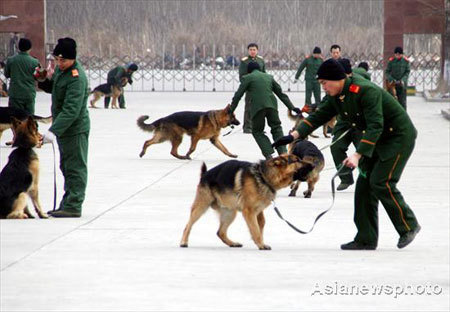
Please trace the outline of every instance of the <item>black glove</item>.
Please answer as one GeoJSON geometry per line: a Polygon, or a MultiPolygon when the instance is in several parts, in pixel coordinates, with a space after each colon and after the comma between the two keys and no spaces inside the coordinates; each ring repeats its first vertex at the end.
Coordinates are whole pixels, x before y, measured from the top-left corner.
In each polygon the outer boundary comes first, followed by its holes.
{"type": "Polygon", "coordinates": [[[288,144],[294,141],[294,137],[290,134],[286,136],[280,138],[271,145],[273,146],[271,147],[276,148],[280,146],[288,144]]]}
{"type": "Polygon", "coordinates": [[[297,180],[303,181],[301,182],[307,181],[307,177],[310,172],[315,168],[315,166],[311,164],[303,164],[303,166],[295,172],[293,177],[294,181],[297,180]]]}
{"type": "Polygon", "coordinates": [[[297,108],[294,108],[293,111],[298,115],[302,115],[302,113],[301,109],[297,108]]]}
{"type": "Polygon", "coordinates": [[[131,86],[133,83],[133,81],[131,77],[128,78],[128,82],[131,86]]]}

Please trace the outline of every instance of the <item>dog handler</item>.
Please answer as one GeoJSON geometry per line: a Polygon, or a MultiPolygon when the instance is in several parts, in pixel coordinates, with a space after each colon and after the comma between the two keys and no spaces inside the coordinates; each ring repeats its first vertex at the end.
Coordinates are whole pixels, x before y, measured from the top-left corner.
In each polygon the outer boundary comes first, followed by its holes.
{"type": "MultiPolygon", "coordinates": [[[[266,159],[271,159],[274,151],[268,138],[264,133],[265,122],[266,118],[271,130],[273,139],[276,140],[283,136],[283,132],[277,109],[277,101],[273,93],[275,93],[286,106],[290,110],[294,110],[297,114],[301,114],[301,110],[294,107],[287,95],[283,93],[280,86],[271,75],[261,72],[260,65],[256,62],[250,62],[248,65],[248,74],[243,77],[240,85],[233,98],[230,110],[234,112],[240,100],[246,91],[250,95],[251,103],[252,134],[266,159]]],[[[285,146],[280,146],[276,148],[280,155],[287,152],[285,146]]]]}
{"type": "Polygon", "coordinates": [[[59,147],[60,157],[60,167],[65,180],[64,187],[65,193],[57,210],[47,212],[53,217],[80,217],[87,184],[87,178],[88,140],[90,128],[90,121],[86,103],[89,95],[87,79],[83,67],[76,60],[76,42],[70,38],[61,38],[55,47],[53,53],[57,66],[51,80],[47,79],[38,83],[39,88],[52,95],[52,112],[53,122],[47,133],[43,137],[43,143],[51,143],[56,139],[59,147]]]}
{"type": "Polygon", "coordinates": [[[355,206],[354,219],[357,229],[357,234],[352,242],[341,245],[341,249],[348,250],[375,250],[378,242],[378,202],[381,201],[400,237],[396,247],[403,248],[412,242],[421,228],[413,212],[404,200],[396,186],[414,148],[417,132],[409,116],[399,103],[386,91],[365,79],[356,77],[346,77],[343,67],[336,60],[330,59],[322,64],[318,71],[318,79],[324,90],[328,95],[328,100],[321,109],[310,115],[289,135],[281,138],[272,145],[276,147],[287,144],[300,137],[304,137],[336,115],[349,122],[351,126],[362,131],[362,137],[354,154],[346,158],[342,164],[353,169],[359,166],[360,171],[355,190],[355,206]]]}

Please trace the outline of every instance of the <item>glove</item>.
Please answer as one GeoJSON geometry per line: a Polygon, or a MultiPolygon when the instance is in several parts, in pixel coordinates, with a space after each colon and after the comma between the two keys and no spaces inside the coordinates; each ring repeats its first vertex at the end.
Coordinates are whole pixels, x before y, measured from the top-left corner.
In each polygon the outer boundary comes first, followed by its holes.
{"type": "Polygon", "coordinates": [[[43,135],[42,139],[42,143],[44,144],[48,143],[52,143],[56,140],[56,136],[50,131],[48,131],[43,135]]]}
{"type": "Polygon", "coordinates": [[[302,110],[298,108],[294,108],[293,111],[298,115],[302,115],[302,110]]]}
{"type": "Polygon", "coordinates": [[[271,147],[276,148],[280,146],[288,144],[294,141],[294,137],[290,134],[286,136],[280,138],[271,145],[273,146],[271,147]]]}
{"type": "Polygon", "coordinates": [[[42,82],[46,80],[47,76],[47,70],[43,68],[39,67],[36,67],[34,72],[33,75],[33,76],[37,81],[42,82]]]}
{"type": "Polygon", "coordinates": [[[132,77],[128,78],[128,82],[131,86],[133,84],[133,80],[130,78],[132,77]]]}
{"type": "Polygon", "coordinates": [[[298,81],[298,79],[294,79],[293,84],[296,84],[298,81]]]}

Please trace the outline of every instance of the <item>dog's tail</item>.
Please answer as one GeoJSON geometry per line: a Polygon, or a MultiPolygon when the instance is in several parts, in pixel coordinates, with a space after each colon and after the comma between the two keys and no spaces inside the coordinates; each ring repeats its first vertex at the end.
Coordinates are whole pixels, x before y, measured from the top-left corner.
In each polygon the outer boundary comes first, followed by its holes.
{"type": "Polygon", "coordinates": [[[207,167],[204,161],[202,164],[201,170],[201,174],[200,177],[202,178],[206,172],[207,171],[207,167]]]}
{"type": "Polygon", "coordinates": [[[152,132],[155,128],[155,127],[154,123],[150,124],[146,124],[144,121],[148,119],[150,117],[146,115],[142,115],[144,116],[140,116],[137,120],[137,123],[138,127],[145,131],[152,132]]]}
{"type": "Polygon", "coordinates": [[[33,114],[33,119],[41,123],[47,124],[52,122],[52,116],[45,117],[34,115],[33,114]]]}

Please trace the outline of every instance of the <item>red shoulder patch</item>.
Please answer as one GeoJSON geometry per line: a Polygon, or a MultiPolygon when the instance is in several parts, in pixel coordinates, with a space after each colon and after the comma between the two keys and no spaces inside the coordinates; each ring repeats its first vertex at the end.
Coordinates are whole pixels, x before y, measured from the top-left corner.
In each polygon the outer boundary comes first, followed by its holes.
{"type": "Polygon", "coordinates": [[[353,84],[351,84],[349,88],[349,91],[356,94],[359,93],[360,89],[360,86],[353,84]]]}
{"type": "Polygon", "coordinates": [[[78,77],[79,75],[79,73],[77,69],[73,69],[72,72],[72,76],[74,77],[78,77]]]}
{"type": "Polygon", "coordinates": [[[392,57],[389,58],[389,61],[393,61],[394,59],[393,55],[392,57]]]}

